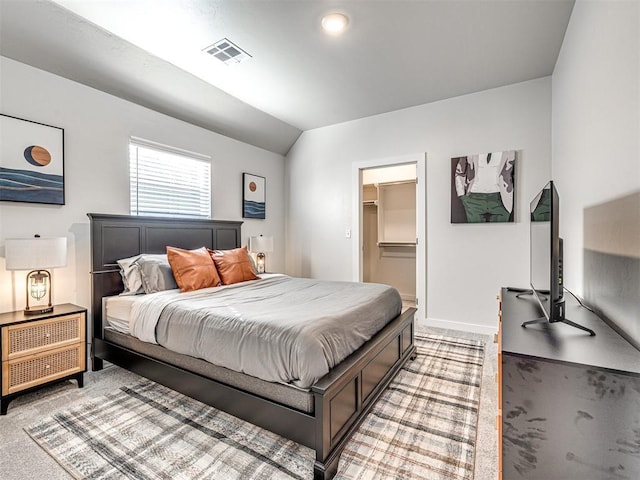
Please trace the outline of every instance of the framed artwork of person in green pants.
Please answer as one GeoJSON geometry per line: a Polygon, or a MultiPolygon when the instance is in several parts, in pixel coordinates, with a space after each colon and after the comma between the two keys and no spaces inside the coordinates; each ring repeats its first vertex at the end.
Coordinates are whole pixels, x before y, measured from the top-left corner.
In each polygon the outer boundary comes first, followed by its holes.
{"type": "Polygon", "coordinates": [[[516,150],[510,150],[457,157],[451,159],[452,178],[451,183],[451,223],[483,223],[514,222],[515,172],[516,150]]]}

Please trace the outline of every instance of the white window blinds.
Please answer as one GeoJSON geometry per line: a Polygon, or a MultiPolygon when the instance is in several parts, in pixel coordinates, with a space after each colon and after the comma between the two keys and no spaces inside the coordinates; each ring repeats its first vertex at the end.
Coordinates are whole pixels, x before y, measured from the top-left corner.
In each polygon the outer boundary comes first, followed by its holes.
{"type": "Polygon", "coordinates": [[[196,217],[210,218],[211,210],[211,164],[210,157],[169,147],[133,137],[130,141],[130,210],[132,215],[153,216],[196,217]]]}

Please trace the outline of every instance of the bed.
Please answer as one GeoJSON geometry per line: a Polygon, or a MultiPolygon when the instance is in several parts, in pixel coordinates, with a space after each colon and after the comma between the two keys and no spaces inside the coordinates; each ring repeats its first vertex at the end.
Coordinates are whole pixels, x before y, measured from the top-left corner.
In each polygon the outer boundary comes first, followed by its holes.
{"type": "MultiPolygon", "coordinates": [[[[221,250],[237,248],[241,242],[241,222],[128,216],[90,213],[91,222],[92,290],[92,333],[91,358],[93,371],[102,369],[104,361],[108,361],[233,415],[311,448],[316,452],[314,479],[331,479],[337,471],[339,457],[347,442],[381,394],[404,364],[415,355],[413,318],[416,309],[408,308],[395,317],[358,349],[307,388],[297,388],[279,383],[266,381],[146,342],[117,329],[109,328],[103,313],[103,300],[123,292],[123,285],[117,260],[143,253],[164,253],[167,245],[187,249],[203,247],[221,250]]],[[[115,311],[129,311],[122,303],[115,311]]]]}

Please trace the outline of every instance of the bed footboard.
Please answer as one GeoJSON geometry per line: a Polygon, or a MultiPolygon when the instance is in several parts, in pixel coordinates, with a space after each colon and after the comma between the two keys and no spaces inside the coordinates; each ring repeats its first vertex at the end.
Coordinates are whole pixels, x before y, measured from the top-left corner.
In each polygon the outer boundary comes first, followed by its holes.
{"type": "Polygon", "coordinates": [[[316,425],[316,460],[314,466],[314,480],[327,480],[333,477],[337,471],[339,458],[347,442],[397,373],[410,358],[415,358],[414,333],[414,323],[415,308],[409,308],[384,328],[381,332],[314,385],[312,389],[315,399],[316,425]]]}
{"type": "Polygon", "coordinates": [[[340,456],[347,443],[394,377],[409,359],[415,358],[416,350],[414,343],[414,321],[415,309],[409,309],[397,317],[372,339],[316,383],[311,389],[314,395],[314,414],[307,414],[169,364],[94,337],[94,364],[106,360],[247,421],[314,449],[316,453],[314,468],[314,480],[329,480],[336,474],[340,456]]]}

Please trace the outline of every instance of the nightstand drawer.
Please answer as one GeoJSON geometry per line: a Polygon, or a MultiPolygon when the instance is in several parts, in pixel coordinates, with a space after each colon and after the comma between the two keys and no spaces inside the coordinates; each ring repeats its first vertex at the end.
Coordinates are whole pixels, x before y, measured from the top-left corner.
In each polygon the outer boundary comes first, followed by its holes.
{"type": "Polygon", "coordinates": [[[84,342],[85,336],[85,313],[78,313],[53,318],[3,327],[2,332],[2,361],[11,360],[26,355],[34,354],[38,352],[79,342],[84,342]]]}
{"type": "Polygon", "coordinates": [[[50,350],[37,354],[21,357],[15,360],[6,361],[2,365],[2,395],[6,395],[76,373],[83,372],[85,368],[85,346],[84,342],[73,345],[50,350]]]}

